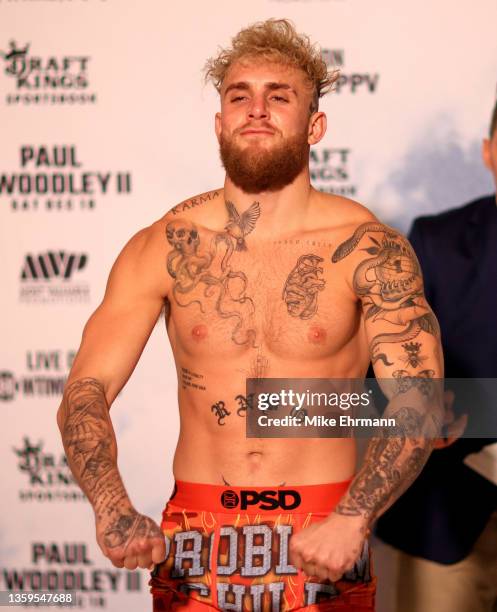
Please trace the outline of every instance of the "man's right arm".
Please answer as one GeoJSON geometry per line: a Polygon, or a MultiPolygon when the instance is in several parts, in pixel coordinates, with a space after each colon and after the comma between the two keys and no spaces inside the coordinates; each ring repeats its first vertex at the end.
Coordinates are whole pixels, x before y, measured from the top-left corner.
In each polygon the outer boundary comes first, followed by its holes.
{"type": "Polygon", "coordinates": [[[57,418],[69,466],[93,507],[95,514],[98,543],[105,555],[109,557],[115,566],[128,568],[147,567],[162,560],[164,556],[164,539],[155,521],[137,512],[129,499],[117,467],[117,444],[109,413],[109,407],[133,371],[160,313],[169,289],[166,268],[166,242],[163,222],[158,222],[134,236],[120,254],[111,271],[103,301],[86,324],[81,345],[71,370],[57,418]]]}

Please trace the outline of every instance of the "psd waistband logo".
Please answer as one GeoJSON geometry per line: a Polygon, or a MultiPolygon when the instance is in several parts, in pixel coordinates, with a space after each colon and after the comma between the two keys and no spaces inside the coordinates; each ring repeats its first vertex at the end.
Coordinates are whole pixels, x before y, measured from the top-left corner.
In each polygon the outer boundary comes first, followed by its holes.
{"type": "Polygon", "coordinates": [[[264,490],[260,492],[253,490],[241,490],[238,495],[234,490],[225,490],[221,496],[221,503],[225,509],[233,509],[238,507],[242,510],[246,510],[250,507],[256,506],[261,510],[273,510],[279,508],[283,510],[292,510],[300,506],[301,502],[301,497],[297,490],[264,490]]]}

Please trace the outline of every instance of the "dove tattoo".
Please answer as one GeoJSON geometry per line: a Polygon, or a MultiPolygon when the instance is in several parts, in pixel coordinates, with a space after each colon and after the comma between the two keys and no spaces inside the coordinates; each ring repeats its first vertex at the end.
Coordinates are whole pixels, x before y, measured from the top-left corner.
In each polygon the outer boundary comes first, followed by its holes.
{"type": "Polygon", "coordinates": [[[229,201],[225,201],[229,216],[229,220],[224,229],[229,235],[235,239],[236,243],[236,251],[242,251],[247,250],[245,239],[245,236],[254,229],[256,222],[260,215],[260,207],[259,202],[255,202],[246,210],[240,215],[237,210],[233,202],[229,201]]]}

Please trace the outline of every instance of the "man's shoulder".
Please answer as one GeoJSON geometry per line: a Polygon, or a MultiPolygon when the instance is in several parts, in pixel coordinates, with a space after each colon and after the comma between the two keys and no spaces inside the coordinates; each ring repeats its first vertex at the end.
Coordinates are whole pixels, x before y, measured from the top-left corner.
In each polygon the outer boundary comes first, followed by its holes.
{"type": "Polygon", "coordinates": [[[332,226],[340,230],[345,233],[353,233],[364,224],[371,223],[381,224],[374,214],[365,206],[354,200],[344,197],[332,194],[319,193],[319,199],[322,221],[325,226],[332,226]]]}
{"type": "Polygon", "coordinates": [[[418,231],[435,231],[439,228],[456,227],[458,226],[465,227],[467,223],[473,221],[477,222],[496,206],[495,195],[491,195],[478,198],[458,207],[453,208],[434,214],[417,217],[413,222],[413,227],[418,231]]]}
{"type": "Polygon", "coordinates": [[[198,220],[200,222],[212,216],[220,208],[219,204],[224,202],[224,192],[223,188],[215,189],[190,197],[171,207],[164,216],[159,221],[166,224],[179,217],[188,219],[192,221],[198,220]]]}

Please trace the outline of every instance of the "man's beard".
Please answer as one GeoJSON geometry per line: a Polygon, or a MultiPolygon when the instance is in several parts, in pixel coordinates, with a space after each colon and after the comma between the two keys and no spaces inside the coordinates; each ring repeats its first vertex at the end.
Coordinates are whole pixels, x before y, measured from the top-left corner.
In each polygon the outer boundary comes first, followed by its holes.
{"type": "Polygon", "coordinates": [[[308,162],[309,148],[307,140],[307,132],[302,134],[289,138],[277,145],[267,149],[257,144],[247,146],[244,150],[238,147],[231,138],[226,138],[221,133],[220,142],[220,154],[221,160],[228,176],[234,184],[245,192],[250,194],[268,191],[277,191],[292,183],[308,162]]]}

